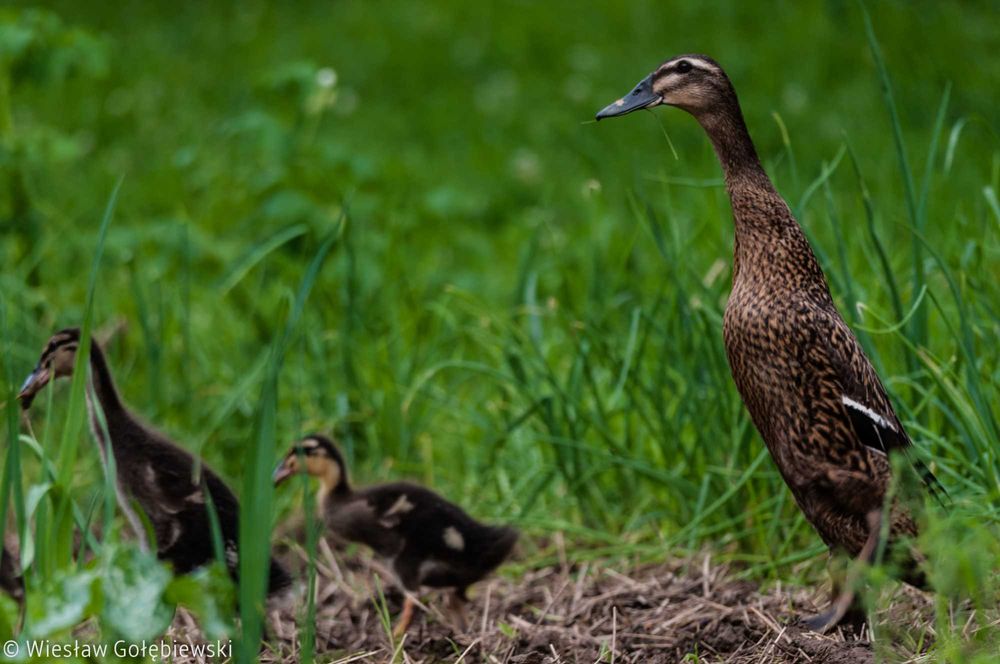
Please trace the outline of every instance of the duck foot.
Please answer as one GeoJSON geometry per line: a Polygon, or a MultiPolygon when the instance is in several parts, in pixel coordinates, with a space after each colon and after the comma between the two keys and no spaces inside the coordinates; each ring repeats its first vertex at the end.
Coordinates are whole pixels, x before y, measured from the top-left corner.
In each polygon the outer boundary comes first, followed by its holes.
{"type": "Polygon", "coordinates": [[[849,625],[857,631],[867,623],[867,616],[855,601],[855,592],[845,592],[835,599],[828,609],[810,618],[805,618],[801,621],[808,629],[821,633],[825,633],[834,627],[840,625],[849,625]]]}
{"type": "Polygon", "coordinates": [[[852,610],[838,620],[835,610],[831,608],[810,618],[804,618],[800,621],[805,628],[822,634],[837,626],[848,628],[851,633],[859,635],[868,624],[867,615],[862,612],[852,610]]]}
{"type": "MultiPolygon", "coordinates": [[[[849,624],[855,627],[866,624],[867,618],[862,607],[857,601],[857,595],[854,589],[858,582],[859,573],[855,570],[849,574],[843,590],[837,594],[827,610],[811,618],[803,619],[803,624],[814,631],[823,633],[840,624],[849,624]]],[[[881,510],[873,510],[867,517],[869,532],[867,539],[858,557],[858,561],[870,564],[874,561],[881,529],[881,510]]]]}

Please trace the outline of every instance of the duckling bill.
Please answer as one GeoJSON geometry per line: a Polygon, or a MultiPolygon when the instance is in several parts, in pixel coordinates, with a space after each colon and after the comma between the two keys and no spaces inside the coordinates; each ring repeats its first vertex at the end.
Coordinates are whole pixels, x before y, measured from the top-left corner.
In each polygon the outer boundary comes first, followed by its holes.
{"type": "MultiPolygon", "coordinates": [[[[890,543],[915,536],[918,527],[903,505],[883,506],[891,479],[890,452],[908,453],[912,446],[885,389],[854,333],[838,313],[825,277],[803,231],[761,165],[745,123],[733,84],[717,62],[704,55],[683,55],[669,59],[641,81],[629,95],[597,112],[598,120],[660,105],[674,106],[691,114],[708,134],[723,169],[735,224],[735,248],[732,291],[725,309],[723,334],[732,376],[753,421],[800,508],[828,547],[870,562],[875,556],[883,521],[888,523],[890,543]]],[[[841,621],[854,598],[849,589],[837,597],[830,609],[807,623],[822,632],[841,621]]],[[[906,580],[922,586],[917,554],[911,551],[906,580]]],[[[914,463],[933,493],[942,491],[928,469],[916,459],[914,463]]]]}
{"type": "MultiPolygon", "coordinates": [[[[143,548],[151,547],[145,540],[146,530],[133,506],[133,501],[139,506],[152,525],[158,557],[172,564],[177,574],[187,573],[216,559],[211,537],[212,527],[204,492],[208,491],[216,511],[225,549],[226,565],[235,579],[239,567],[238,546],[239,503],[232,491],[210,467],[199,461],[201,484],[194,482],[195,457],[163,435],[145,424],[127,408],[119,394],[100,344],[90,342],[90,369],[86,395],[91,430],[104,463],[110,449],[116,464],[119,506],[143,548]]],[[[28,409],[36,396],[49,382],[72,375],[81,337],[79,328],[69,328],[56,333],[45,346],[36,367],[24,383],[18,397],[23,409],[28,409]]],[[[269,575],[269,592],[275,593],[289,587],[292,581],[283,568],[272,558],[269,575]]]]}
{"type": "Polygon", "coordinates": [[[484,525],[476,521],[459,507],[426,488],[407,482],[396,482],[356,490],[349,484],[345,461],[333,440],[321,435],[311,435],[294,446],[274,471],[274,483],[280,484],[300,471],[319,479],[320,488],[317,497],[320,513],[330,531],[342,539],[363,544],[388,561],[400,584],[407,592],[402,613],[394,630],[396,638],[402,637],[411,622],[415,605],[410,593],[417,593],[422,586],[454,589],[449,599],[449,609],[460,629],[464,629],[463,609],[467,588],[485,577],[509,556],[518,538],[518,531],[509,527],[484,525]]]}

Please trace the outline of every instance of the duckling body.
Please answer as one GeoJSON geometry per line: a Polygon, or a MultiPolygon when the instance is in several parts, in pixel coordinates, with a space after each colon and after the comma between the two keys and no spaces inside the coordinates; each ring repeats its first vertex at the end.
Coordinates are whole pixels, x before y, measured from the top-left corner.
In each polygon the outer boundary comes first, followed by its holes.
{"type": "Polygon", "coordinates": [[[14,548],[5,544],[0,552],[0,589],[18,602],[22,602],[24,598],[24,585],[17,561],[17,556],[14,548]]]}
{"type": "MultiPolygon", "coordinates": [[[[635,88],[631,94],[598,113],[598,120],[666,103],[690,112],[708,133],[723,168],[735,222],[735,248],[732,292],[725,308],[723,334],[732,376],[752,419],[800,508],[828,547],[868,560],[874,557],[881,521],[888,518],[890,541],[916,534],[916,525],[906,510],[894,505],[886,517],[881,510],[892,475],[888,454],[908,449],[911,444],[874,369],[853,332],[837,311],[824,274],[801,228],[761,165],[745,124],[733,86],[717,62],[700,55],[685,55],[668,60],[635,88]]],[[[842,619],[853,597],[846,593],[838,597],[831,609],[810,624],[823,631],[842,619]]],[[[920,583],[921,577],[913,560],[906,580],[920,583]]],[[[937,483],[922,464],[919,468],[933,490],[937,483]]]]}
{"type": "MultiPolygon", "coordinates": [[[[114,456],[119,504],[141,544],[147,547],[144,527],[132,507],[132,501],[138,504],[151,524],[158,557],[171,563],[176,573],[184,574],[215,559],[210,518],[204,492],[206,487],[216,511],[229,571],[236,578],[238,570],[238,542],[239,504],[235,495],[214,471],[161,433],[140,421],[125,405],[119,396],[102,350],[97,343],[92,343],[90,356],[91,376],[87,392],[87,400],[92,430],[104,463],[107,464],[106,451],[110,446],[114,456]],[[194,481],[196,462],[199,467],[200,484],[194,481]]],[[[36,393],[52,379],[71,375],[80,337],[79,330],[74,328],[58,332],[48,343],[35,370],[25,383],[20,395],[22,407],[29,408],[36,393]]],[[[278,563],[272,559],[269,575],[269,591],[276,592],[290,586],[290,578],[278,563]]]]}
{"type": "MultiPolygon", "coordinates": [[[[311,435],[287,455],[274,474],[277,484],[298,472],[300,454],[305,461],[304,471],[320,478],[319,508],[328,529],[342,539],[363,544],[388,561],[403,588],[413,593],[424,587],[454,589],[454,601],[465,601],[467,588],[485,577],[509,556],[518,538],[518,532],[514,528],[481,524],[460,508],[427,488],[408,482],[397,482],[355,490],[349,485],[343,456],[329,438],[311,435]]],[[[397,636],[405,631],[412,615],[413,605],[408,594],[402,617],[396,629],[397,636]]],[[[455,615],[461,625],[461,613],[455,615]]]]}
{"type": "Polygon", "coordinates": [[[490,526],[479,523],[458,507],[428,489],[412,483],[399,482],[363,489],[340,497],[334,492],[327,503],[325,519],[330,530],[344,539],[367,545],[381,556],[389,560],[401,583],[407,590],[416,591],[422,586],[437,588],[455,588],[463,598],[466,588],[484,577],[506,558],[517,539],[517,532],[511,528],[490,526]]]}

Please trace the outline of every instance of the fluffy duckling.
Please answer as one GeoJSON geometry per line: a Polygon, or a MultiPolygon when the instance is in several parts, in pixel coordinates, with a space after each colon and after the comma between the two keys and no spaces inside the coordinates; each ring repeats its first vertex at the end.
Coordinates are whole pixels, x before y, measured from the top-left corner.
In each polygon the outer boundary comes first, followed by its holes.
{"type": "MultiPolygon", "coordinates": [[[[749,413],[800,508],[831,550],[839,549],[868,562],[874,559],[883,522],[887,521],[890,541],[917,534],[913,517],[899,504],[884,512],[883,505],[891,479],[890,452],[907,452],[912,446],[886,391],[854,333],[839,314],[821,268],[801,227],[763,169],[744,121],[735,90],[718,63],[704,55],[681,55],[666,61],[625,96],[597,113],[598,120],[660,105],[675,106],[693,115],[708,135],[721,163],[735,221],[735,251],[732,292],[725,310],[723,333],[732,375],[749,413]]],[[[807,623],[822,632],[841,621],[854,599],[849,589],[838,595],[830,609],[807,623]]],[[[911,552],[907,581],[921,583],[916,556],[911,552]]],[[[933,492],[940,489],[929,470],[917,460],[916,465],[933,492]]]]}
{"type": "MultiPolygon", "coordinates": [[[[86,393],[90,425],[103,461],[106,465],[108,442],[116,464],[118,503],[142,546],[147,549],[146,531],[132,506],[133,501],[139,505],[151,523],[159,558],[172,563],[175,573],[184,574],[215,559],[211,533],[211,525],[204,492],[207,488],[218,517],[229,571],[236,579],[238,571],[238,540],[239,504],[235,495],[216,473],[200,462],[200,484],[194,482],[195,457],[141,421],[125,405],[119,395],[103,352],[98,343],[91,343],[89,377],[86,393]],[[98,407],[107,427],[98,420],[98,407]]],[[[28,409],[37,393],[52,380],[71,376],[80,342],[80,329],[70,328],[56,333],[47,343],[34,370],[26,380],[19,394],[21,408],[28,409]]],[[[283,568],[272,558],[269,575],[269,593],[275,593],[290,586],[291,580],[283,568]]]]}
{"type": "Polygon", "coordinates": [[[510,554],[518,538],[518,531],[510,527],[495,527],[479,523],[457,506],[424,487],[409,482],[397,482],[355,490],[351,487],[343,457],[334,443],[326,436],[312,435],[295,445],[275,470],[274,481],[279,484],[300,471],[319,479],[320,487],[317,498],[319,513],[331,531],[342,539],[367,545],[378,555],[388,560],[406,594],[402,613],[393,632],[397,639],[404,634],[412,620],[415,603],[410,593],[417,593],[421,586],[455,589],[449,599],[449,608],[460,629],[464,629],[463,607],[466,600],[466,589],[500,565],[510,554]]]}

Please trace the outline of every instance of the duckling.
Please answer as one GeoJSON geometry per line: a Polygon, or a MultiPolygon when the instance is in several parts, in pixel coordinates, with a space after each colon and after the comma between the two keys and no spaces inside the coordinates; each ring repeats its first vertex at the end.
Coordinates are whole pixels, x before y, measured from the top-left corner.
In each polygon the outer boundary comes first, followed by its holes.
{"type": "Polygon", "coordinates": [[[17,558],[12,549],[5,544],[0,553],[0,589],[14,599],[19,603],[23,601],[24,595],[24,583],[17,562],[17,558]]]}
{"type": "MultiPolygon", "coordinates": [[[[91,429],[104,463],[109,443],[116,465],[118,502],[141,546],[148,550],[146,531],[132,506],[132,500],[139,505],[151,523],[159,559],[172,563],[175,573],[183,574],[212,561],[215,556],[211,534],[211,524],[204,493],[206,487],[216,510],[225,550],[226,563],[233,578],[237,578],[239,503],[232,491],[206,464],[200,463],[201,485],[194,481],[195,458],[164,435],[140,421],[126,406],[120,397],[100,345],[92,341],[89,361],[90,369],[86,395],[91,429]],[[103,415],[105,426],[98,420],[98,407],[103,415]]],[[[80,340],[80,329],[70,328],[57,332],[47,343],[34,370],[26,380],[18,397],[23,409],[29,409],[36,394],[52,380],[71,376],[80,340]]],[[[271,559],[268,590],[273,594],[288,588],[292,581],[281,565],[271,559]]]]}
{"type": "Polygon", "coordinates": [[[332,440],[322,435],[310,435],[294,446],[275,470],[273,478],[276,486],[301,471],[319,479],[318,514],[333,533],[343,539],[364,544],[388,560],[406,594],[402,613],[393,631],[395,638],[401,638],[412,620],[415,603],[410,593],[417,593],[421,586],[453,589],[448,608],[459,628],[464,631],[464,608],[467,588],[498,567],[510,554],[518,538],[518,531],[510,527],[484,525],[476,521],[460,508],[424,487],[406,482],[397,482],[354,490],[349,482],[344,458],[332,440]]]}
{"type": "MultiPolygon", "coordinates": [[[[895,504],[883,515],[883,504],[891,479],[890,452],[906,452],[912,444],[894,410],[890,398],[857,339],[836,308],[823,272],[801,227],[763,169],[747,129],[734,88],[719,64],[705,55],[681,55],[665,61],[628,94],[597,113],[597,121],[661,105],[675,106],[691,114],[708,134],[723,169],[735,222],[735,252],[732,291],[725,310],[723,334],[732,376],[755,425],[802,512],[832,551],[838,549],[870,563],[876,552],[883,521],[887,519],[890,542],[917,534],[917,526],[909,512],[895,504]]],[[[841,621],[855,599],[850,587],[839,594],[828,610],[806,622],[810,627],[823,632],[841,621]]],[[[915,464],[935,496],[942,490],[930,471],[917,460],[915,464]]],[[[915,552],[911,552],[906,581],[922,585],[915,552]]]]}

